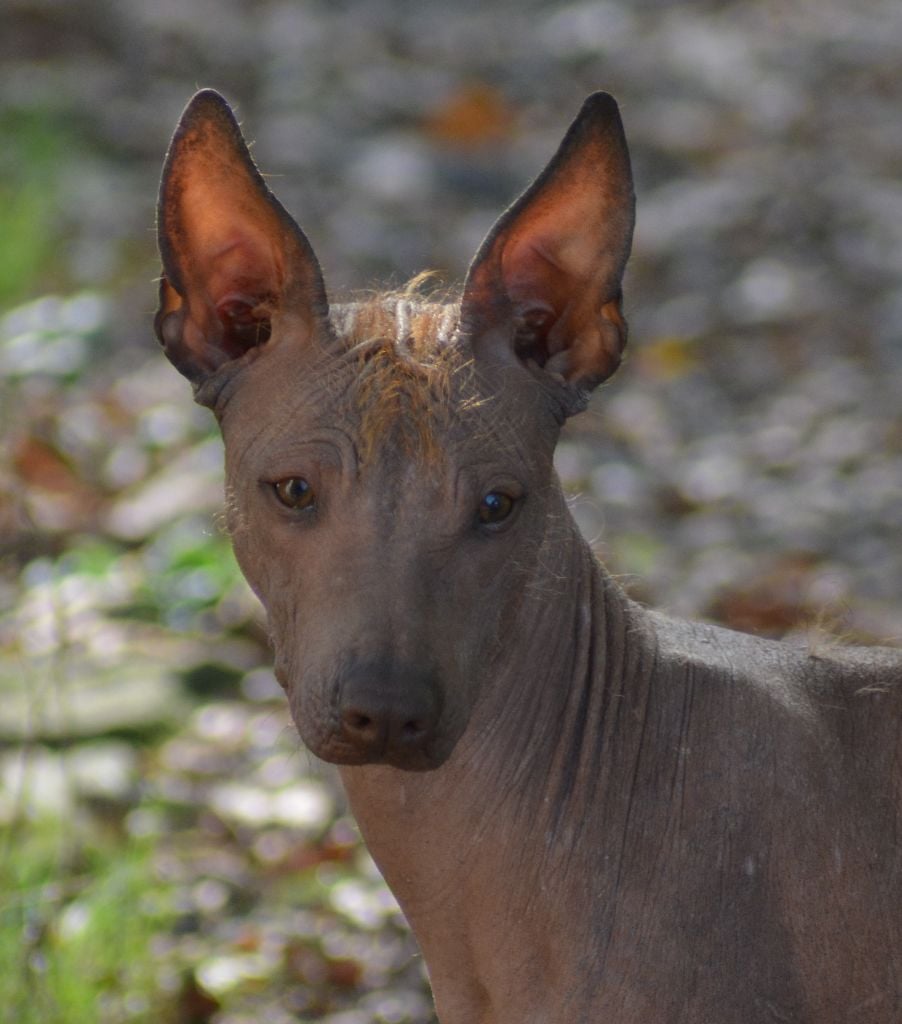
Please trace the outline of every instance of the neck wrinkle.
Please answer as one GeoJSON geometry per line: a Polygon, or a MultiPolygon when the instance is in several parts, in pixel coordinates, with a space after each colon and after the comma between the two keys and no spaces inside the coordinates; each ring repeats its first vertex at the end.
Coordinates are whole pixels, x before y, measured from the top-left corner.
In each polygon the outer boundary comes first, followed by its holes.
{"type": "Polygon", "coordinates": [[[544,790],[562,733],[567,724],[585,666],[593,614],[592,557],[576,528],[567,522],[568,531],[556,530],[547,538],[537,561],[538,570],[526,585],[526,596],[499,650],[496,680],[474,711],[473,757],[498,780],[504,803],[517,805],[533,822],[540,803],[548,797],[544,790]]]}
{"type": "MultiPolygon", "coordinates": [[[[542,976],[544,986],[562,985],[576,1002],[588,997],[581,982],[594,974],[587,969],[604,959],[617,914],[620,881],[629,859],[620,822],[627,820],[643,741],[655,645],[644,611],[630,600],[605,571],[574,527],[572,536],[556,563],[556,576],[566,572],[566,592],[554,612],[522,623],[520,635],[529,638],[498,683],[498,691],[507,695],[506,717],[479,751],[477,773],[493,781],[482,792],[489,795],[472,808],[473,837],[468,870],[479,878],[484,860],[490,877],[516,881],[494,913],[502,922],[501,932],[531,936],[525,947],[532,958],[522,966],[521,979],[542,976]],[[584,931],[569,944],[569,960],[548,938],[578,928],[584,931]],[[581,950],[579,963],[573,963],[572,950],[581,950]]],[[[496,697],[487,713],[497,717],[504,703],[496,697]]]]}
{"type": "Polygon", "coordinates": [[[535,594],[515,626],[521,641],[479,711],[480,726],[465,756],[479,773],[496,780],[474,823],[480,836],[495,829],[499,818],[510,823],[511,856],[522,862],[537,881],[553,864],[556,872],[568,868],[583,848],[586,836],[596,834],[607,813],[606,790],[613,774],[612,755],[622,762],[624,736],[635,736],[635,722],[620,721],[645,703],[643,680],[649,676],[644,612],[629,600],[596,559],[574,524],[565,539],[558,534],[550,542],[556,553],[554,563],[548,562],[545,578],[535,580],[535,594]],[[557,597],[549,603],[549,591],[557,597]]]}
{"type": "Polygon", "coordinates": [[[605,724],[618,684],[609,671],[613,653],[620,649],[622,638],[612,635],[610,608],[605,579],[600,568],[587,552],[589,564],[585,569],[581,588],[588,594],[576,611],[574,626],[574,661],[562,727],[558,735],[549,777],[553,789],[549,794],[549,844],[552,848],[562,845],[564,855],[568,857],[578,845],[579,835],[586,822],[601,776],[601,740],[605,732],[605,724]]]}
{"type": "Polygon", "coordinates": [[[630,771],[638,750],[647,699],[647,683],[654,654],[644,622],[644,612],[627,597],[597,560],[582,538],[574,603],[570,611],[571,650],[566,661],[561,660],[548,684],[555,682],[562,706],[544,747],[537,746],[531,769],[532,783],[543,780],[535,806],[523,809],[532,816],[533,828],[540,819],[546,846],[539,870],[572,882],[584,867],[587,885],[598,868],[593,864],[579,862],[593,857],[608,820],[621,810],[623,770],[630,771]]]}

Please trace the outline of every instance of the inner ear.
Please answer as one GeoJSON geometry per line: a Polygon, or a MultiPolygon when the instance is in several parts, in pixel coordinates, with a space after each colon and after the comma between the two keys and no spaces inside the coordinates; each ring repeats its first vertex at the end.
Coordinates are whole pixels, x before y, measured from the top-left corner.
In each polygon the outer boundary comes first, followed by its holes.
{"type": "Polygon", "coordinates": [[[207,244],[202,232],[197,231],[194,258],[182,276],[186,282],[187,310],[193,323],[202,328],[202,342],[208,349],[204,361],[216,364],[242,356],[250,349],[266,343],[271,336],[273,315],[281,303],[284,292],[284,270],[264,242],[250,234],[242,238],[238,231],[224,246],[214,234],[207,244]]]}
{"type": "Polygon", "coordinates": [[[514,305],[512,320],[514,327],[513,345],[516,355],[523,361],[530,361],[543,368],[552,354],[549,350],[549,336],[559,316],[550,303],[525,303],[518,307],[514,305]]]}
{"type": "Polygon", "coordinates": [[[216,312],[223,329],[223,349],[231,358],[237,358],[249,349],[266,343],[271,335],[271,325],[274,296],[270,294],[257,299],[248,296],[228,295],[217,304],[216,312]]]}
{"type": "Polygon", "coordinates": [[[264,344],[271,337],[273,315],[285,301],[290,288],[289,269],[286,265],[286,253],[267,236],[250,224],[236,225],[227,237],[222,237],[214,224],[212,230],[205,230],[205,225],[195,224],[198,253],[188,273],[194,277],[188,291],[203,296],[204,306],[211,310],[218,322],[215,326],[219,347],[226,358],[236,358],[251,348],[264,344]]]}

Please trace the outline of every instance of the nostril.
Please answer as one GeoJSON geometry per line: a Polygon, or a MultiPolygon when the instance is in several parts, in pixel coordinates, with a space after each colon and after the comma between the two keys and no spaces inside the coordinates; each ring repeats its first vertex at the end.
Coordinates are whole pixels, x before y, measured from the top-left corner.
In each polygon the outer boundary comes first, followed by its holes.
{"type": "Polygon", "coordinates": [[[419,720],[409,720],[404,722],[401,728],[401,737],[405,742],[417,741],[421,738],[426,730],[426,724],[419,720]]]}
{"type": "Polygon", "coordinates": [[[381,743],[384,739],[385,728],[378,717],[356,708],[350,708],[345,711],[341,718],[342,728],[347,736],[357,742],[361,742],[368,745],[381,743]]]}
{"type": "Polygon", "coordinates": [[[341,749],[344,763],[389,763],[399,767],[417,764],[426,757],[435,744],[442,703],[437,684],[432,677],[392,666],[362,664],[357,666],[341,679],[337,705],[338,718],[334,735],[336,745],[341,749]]]}

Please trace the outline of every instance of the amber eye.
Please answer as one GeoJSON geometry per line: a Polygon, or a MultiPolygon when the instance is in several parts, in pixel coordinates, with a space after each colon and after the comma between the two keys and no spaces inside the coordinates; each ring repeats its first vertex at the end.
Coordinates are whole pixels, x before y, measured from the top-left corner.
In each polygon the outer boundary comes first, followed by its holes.
{"type": "Polygon", "coordinates": [[[480,524],[491,525],[500,523],[509,517],[514,507],[514,499],[510,496],[501,492],[492,491],[484,496],[479,506],[478,517],[480,524]]]}
{"type": "Polygon", "coordinates": [[[295,510],[303,510],[312,508],[315,503],[315,494],[309,482],[304,477],[290,477],[275,482],[273,486],[279,501],[288,508],[295,510]]]}

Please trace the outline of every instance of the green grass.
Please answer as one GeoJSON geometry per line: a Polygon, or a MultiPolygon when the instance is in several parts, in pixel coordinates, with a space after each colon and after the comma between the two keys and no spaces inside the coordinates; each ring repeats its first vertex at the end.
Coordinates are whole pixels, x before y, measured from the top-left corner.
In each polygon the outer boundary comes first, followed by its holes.
{"type": "Polygon", "coordinates": [[[0,858],[0,1000],[4,1019],[21,1024],[89,1024],[160,1021],[163,1015],[154,981],[150,942],[153,935],[166,926],[167,912],[160,906],[159,884],[152,875],[149,846],[106,836],[78,836],[71,822],[19,822],[5,840],[0,858]]]}
{"type": "Polygon", "coordinates": [[[0,136],[4,141],[0,158],[0,251],[0,309],[38,293],[43,286],[53,281],[59,262],[56,257],[61,241],[59,194],[70,163],[69,158],[79,146],[60,116],[41,111],[7,110],[0,117],[0,136]]]}

